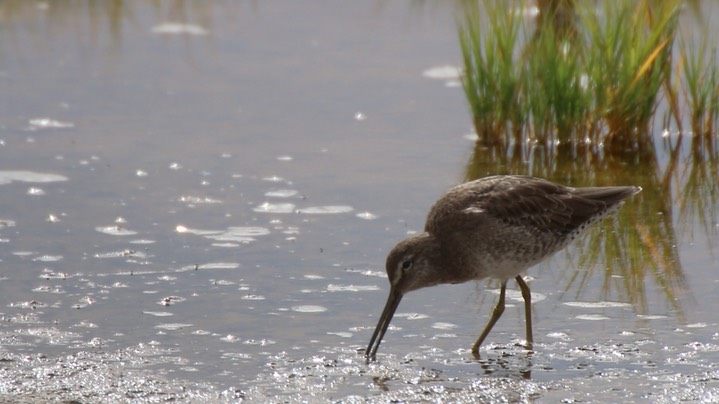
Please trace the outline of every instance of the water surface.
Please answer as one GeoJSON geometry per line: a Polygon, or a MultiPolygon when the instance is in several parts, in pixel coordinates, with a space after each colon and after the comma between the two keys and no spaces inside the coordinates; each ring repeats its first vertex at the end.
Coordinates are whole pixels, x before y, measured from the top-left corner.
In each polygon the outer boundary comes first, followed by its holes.
{"type": "MultiPolygon", "coordinates": [[[[642,275],[640,291],[614,269],[621,264],[610,259],[589,267],[580,258],[590,246],[585,241],[529,272],[534,297],[535,353],[529,354],[519,346],[524,330],[522,306],[512,294],[506,313],[490,335],[478,361],[468,351],[486,321],[497,296],[495,283],[440,286],[406,296],[373,364],[366,364],[362,356],[389,289],[383,267],[386,251],[409,233],[421,230],[426,211],[444,190],[464,180],[467,161],[476,158],[467,107],[456,79],[443,73],[460,61],[452,6],[407,2],[215,2],[204,4],[134,1],[101,5],[79,2],[60,7],[51,3],[12,1],[0,5],[0,84],[4,92],[0,104],[0,400],[161,401],[273,400],[416,401],[626,401],[719,400],[719,338],[716,315],[718,226],[715,215],[681,214],[681,193],[670,196],[669,211],[674,247],[681,277],[642,275]]],[[[640,168],[615,180],[646,186],[641,198],[621,208],[631,215],[655,196],[640,168]]],[[[618,230],[608,221],[589,236],[603,240],[613,231],[632,232],[641,227],[626,224],[618,230]]],[[[652,213],[635,219],[640,224],[657,220],[652,213]]]]}

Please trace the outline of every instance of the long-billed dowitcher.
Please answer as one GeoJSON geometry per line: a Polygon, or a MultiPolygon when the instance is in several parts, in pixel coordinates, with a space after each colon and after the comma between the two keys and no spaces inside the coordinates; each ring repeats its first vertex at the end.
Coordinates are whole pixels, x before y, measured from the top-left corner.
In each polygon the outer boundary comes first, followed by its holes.
{"type": "Polygon", "coordinates": [[[390,284],[389,297],[365,353],[367,359],[374,359],[380,343],[403,296],[413,290],[445,283],[453,284],[490,277],[501,280],[499,300],[486,326],[472,347],[472,353],[478,357],[479,347],[504,311],[506,283],[511,277],[517,281],[524,299],[526,328],[526,347],[531,350],[533,343],[531,319],[531,296],[529,287],[519,274],[560,250],[577,237],[589,226],[617,209],[623,201],[641,191],[641,187],[623,186],[574,188],[556,184],[540,178],[515,175],[502,175],[483,178],[456,186],[443,195],[431,208],[427,217],[424,232],[412,236],[398,243],[386,258],[386,269],[390,284]]]}

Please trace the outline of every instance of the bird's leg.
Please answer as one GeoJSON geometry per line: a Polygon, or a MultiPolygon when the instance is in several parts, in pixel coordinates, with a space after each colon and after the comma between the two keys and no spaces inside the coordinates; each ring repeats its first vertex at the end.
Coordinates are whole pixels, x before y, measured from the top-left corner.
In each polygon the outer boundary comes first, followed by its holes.
{"type": "Polygon", "coordinates": [[[532,321],[531,310],[531,293],[529,287],[520,275],[515,278],[521,290],[525,305],[526,336],[526,340],[527,342],[526,347],[529,351],[533,349],[532,321]]]}
{"type": "Polygon", "coordinates": [[[482,343],[489,333],[497,321],[501,316],[505,308],[505,301],[506,281],[504,281],[501,286],[499,300],[493,311],[492,315],[489,322],[485,327],[483,331],[474,344],[472,348],[472,353],[475,357],[479,357],[479,348],[482,343]]]}

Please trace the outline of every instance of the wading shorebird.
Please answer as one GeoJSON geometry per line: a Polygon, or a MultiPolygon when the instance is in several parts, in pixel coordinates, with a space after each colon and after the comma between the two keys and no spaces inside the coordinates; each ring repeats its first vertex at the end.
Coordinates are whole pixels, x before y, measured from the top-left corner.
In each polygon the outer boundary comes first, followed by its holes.
{"type": "Polygon", "coordinates": [[[581,234],[591,225],[619,208],[624,200],[640,192],[642,187],[628,186],[591,187],[575,188],[556,184],[541,178],[516,175],[501,175],[483,178],[456,186],[444,194],[431,208],[427,217],[424,232],[410,237],[397,244],[387,256],[386,269],[390,284],[389,297],[365,353],[367,360],[374,360],[380,343],[403,296],[410,291],[445,283],[454,284],[491,277],[502,281],[499,299],[486,326],[472,347],[473,356],[478,356],[480,346],[504,311],[506,282],[513,277],[517,282],[524,300],[526,328],[526,348],[532,350],[531,297],[529,287],[519,274],[560,250],[581,234]]]}

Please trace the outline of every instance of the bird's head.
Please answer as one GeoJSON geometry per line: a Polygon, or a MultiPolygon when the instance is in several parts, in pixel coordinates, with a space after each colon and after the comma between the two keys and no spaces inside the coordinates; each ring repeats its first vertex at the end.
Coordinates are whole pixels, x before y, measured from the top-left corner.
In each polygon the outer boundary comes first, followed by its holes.
{"type": "Polygon", "coordinates": [[[410,237],[397,244],[388,255],[386,262],[386,270],[392,289],[401,294],[425,287],[441,284],[441,274],[439,266],[439,260],[440,250],[439,245],[435,238],[425,232],[410,237]]]}
{"type": "Polygon", "coordinates": [[[394,314],[404,294],[413,290],[441,283],[441,275],[438,264],[439,260],[439,245],[435,239],[427,233],[423,233],[408,238],[397,244],[388,255],[386,263],[386,268],[390,284],[390,290],[388,299],[365,353],[365,357],[369,360],[374,360],[378,348],[394,314]]]}

